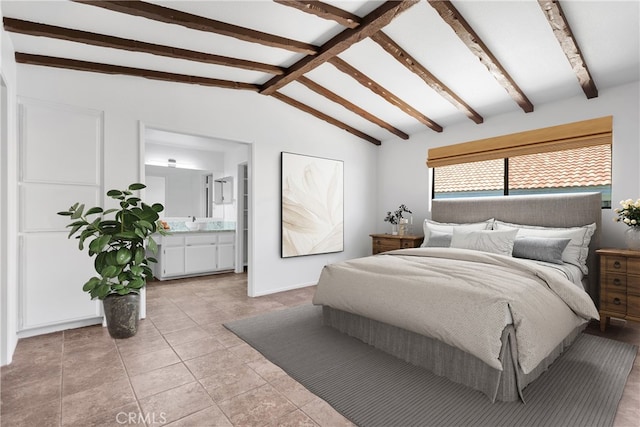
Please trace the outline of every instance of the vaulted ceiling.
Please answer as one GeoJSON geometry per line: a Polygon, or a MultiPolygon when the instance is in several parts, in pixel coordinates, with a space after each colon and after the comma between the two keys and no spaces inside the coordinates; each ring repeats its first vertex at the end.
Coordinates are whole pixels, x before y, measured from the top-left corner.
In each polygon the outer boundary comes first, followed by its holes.
{"type": "Polygon", "coordinates": [[[640,80],[640,10],[638,1],[521,0],[507,1],[460,0],[346,1],[265,0],[257,1],[2,1],[4,28],[10,33],[18,63],[225,88],[230,91],[245,90],[272,97],[373,143],[392,138],[408,139],[412,134],[425,131],[446,132],[446,127],[467,120],[480,125],[489,117],[514,111],[530,114],[537,106],[571,97],[597,98],[598,90],[640,80]]]}

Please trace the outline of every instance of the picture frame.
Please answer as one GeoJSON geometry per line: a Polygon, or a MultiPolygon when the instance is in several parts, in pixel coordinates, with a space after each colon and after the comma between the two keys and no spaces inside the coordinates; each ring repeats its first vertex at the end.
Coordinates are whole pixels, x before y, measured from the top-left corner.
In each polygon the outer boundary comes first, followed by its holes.
{"type": "Polygon", "coordinates": [[[340,252],[344,250],[344,161],[286,152],[281,152],[281,257],[286,258],[340,252]]]}

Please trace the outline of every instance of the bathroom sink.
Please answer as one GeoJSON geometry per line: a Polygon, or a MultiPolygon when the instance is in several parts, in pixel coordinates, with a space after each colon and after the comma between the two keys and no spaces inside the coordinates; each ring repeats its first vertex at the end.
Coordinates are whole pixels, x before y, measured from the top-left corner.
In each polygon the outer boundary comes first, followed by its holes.
{"type": "Polygon", "coordinates": [[[191,231],[195,231],[204,229],[204,226],[205,224],[201,222],[185,221],[185,224],[187,228],[191,231]]]}

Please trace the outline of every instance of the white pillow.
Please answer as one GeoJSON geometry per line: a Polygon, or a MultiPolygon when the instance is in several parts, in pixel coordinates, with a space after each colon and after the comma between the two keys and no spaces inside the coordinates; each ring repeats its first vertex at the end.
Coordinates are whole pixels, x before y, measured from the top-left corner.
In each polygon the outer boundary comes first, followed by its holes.
{"type": "Polygon", "coordinates": [[[454,228],[451,243],[451,248],[468,249],[511,256],[513,251],[514,243],[519,230],[515,229],[502,231],[488,230],[465,231],[454,228]]]}
{"type": "Polygon", "coordinates": [[[429,241],[432,231],[439,233],[439,237],[443,235],[441,233],[452,234],[454,229],[467,231],[480,230],[486,230],[491,229],[494,219],[492,218],[482,222],[458,224],[459,223],[442,223],[427,219],[426,218],[423,224],[424,239],[421,247],[429,247],[429,241]]]}
{"type": "Polygon", "coordinates": [[[509,223],[496,220],[493,227],[497,230],[511,230],[515,229],[519,230],[518,237],[538,237],[561,238],[567,238],[571,239],[569,243],[562,253],[562,261],[576,266],[580,268],[585,275],[589,272],[586,263],[590,241],[595,231],[596,227],[595,223],[579,227],[559,228],[525,225],[509,223]]]}

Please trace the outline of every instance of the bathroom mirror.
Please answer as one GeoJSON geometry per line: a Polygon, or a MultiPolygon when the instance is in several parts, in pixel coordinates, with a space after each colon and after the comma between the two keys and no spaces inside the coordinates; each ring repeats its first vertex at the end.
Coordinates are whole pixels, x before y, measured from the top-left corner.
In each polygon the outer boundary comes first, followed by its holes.
{"type": "MultiPolygon", "coordinates": [[[[178,217],[213,217],[212,207],[207,208],[207,204],[211,202],[211,190],[208,189],[207,176],[214,179],[221,177],[222,173],[202,170],[185,169],[150,165],[145,165],[146,198],[162,204],[166,207],[162,216],[167,218],[178,217]]],[[[229,199],[231,203],[231,193],[229,189],[229,199]]]]}

